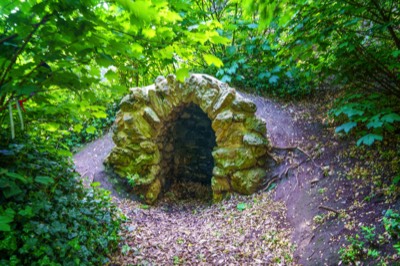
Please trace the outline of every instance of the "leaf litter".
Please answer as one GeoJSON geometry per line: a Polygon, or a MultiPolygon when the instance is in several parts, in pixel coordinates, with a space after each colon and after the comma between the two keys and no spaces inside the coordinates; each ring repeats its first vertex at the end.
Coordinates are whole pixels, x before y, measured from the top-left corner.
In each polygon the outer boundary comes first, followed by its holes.
{"type": "Polygon", "coordinates": [[[273,200],[272,192],[260,192],[249,196],[233,195],[228,199],[219,203],[211,204],[206,190],[202,184],[185,184],[185,189],[192,187],[191,191],[182,190],[183,184],[171,188],[159,201],[156,206],[148,206],[136,201],[128,199],[115,199],[120,208],[127,218],[121,231],[122,241],[118,252],[111,257],[112,265],[296,265],[293,261],[293,252],[295,247],[290,241],[291,230],[285,219],[286,215],[286,209],[284,204],[273,200]]]}

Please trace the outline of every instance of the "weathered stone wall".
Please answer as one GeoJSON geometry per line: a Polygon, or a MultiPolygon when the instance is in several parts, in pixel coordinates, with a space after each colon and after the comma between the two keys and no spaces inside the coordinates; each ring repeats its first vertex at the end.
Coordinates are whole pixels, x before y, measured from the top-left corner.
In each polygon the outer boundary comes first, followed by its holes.
{"type": "Polygon", "coordinates": [[[172,74],[167,77],[158,77],[154,85],[142,88],[134,88],[121,102],[113,137],[116,146],[110,154],[107,161],[121,177],[128,177],[134,184],[134,188],[149,203],[153,203],[157,198],[163,187],[178,177],[195,181],[207,182],[207,169],[213,166],[211,182],[214,200],[220,200],[225,195],[233,191],[245,194],[250,194],[256,191],[261,181],[266,176],[265,159],[269,145],[266,136],[266,123],[255,116],[256,107],[254,103],[240,97],[234,89],[212,77],[200,74],[193,74],[184,83],[178,82],[172,74]],[[211,147],[200,147],[207,142],[209,146],[215,145],[212,149],[212,159],[206,155],[210,152],[211,147]],[[210,136],[210,131],[206,132],[211,122],[214,138],[210,136]],[[201,117],[202,111],[209,119],[201,117]],[[190,135],[197,134],[191,141],[190,135]],[[203,111],[197,110],[193,105],[197,106],[203,111]],[[198,152],[198,157],[194,156],[198,152]]]}

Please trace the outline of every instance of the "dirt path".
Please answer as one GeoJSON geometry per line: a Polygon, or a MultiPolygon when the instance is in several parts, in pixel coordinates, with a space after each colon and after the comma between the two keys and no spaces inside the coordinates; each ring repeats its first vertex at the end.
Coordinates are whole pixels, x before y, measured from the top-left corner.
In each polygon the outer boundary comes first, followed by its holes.
{"type": "MultiPolygon", "coordinates": [[[[257,115],[265,119],[267,123],[268,134],[274,147],[290,147],[299,146],[299,150],[273,149],[273,153],[280,159],[280,163],[273,166],[273,174],[281,180],[274,193],[261,192],[249,197],[235,196],[230,200],[212,206],[196,201],[189,202],[177,201],[174,195],[167,197],[155,206],[150,208],[135,201],[119,198],[115,198],[119,205],[129,219],[123,233],[126,238],[121,247],[121,252],[113,257],[114,263],[120,265],[153,263],[167,265],[181,264],[190,265],[210,264],[217,265],[243,265],[264,264],[291,265],[297,261],[304,265],[318,265],[323,260],[338,260],[325,254],[322,259],[320,250],[307,248],[313,243],[315,236],[312,229],[312,219],[318,211],[315,196],[316,192],[310,193],[310,180],[322,179],[322,166],[329,163],[311,160],[310,153],[320,149],[315,141],[310,140],[311,134],[321,134],[321,127],[297,115],[305,112],[296,106],[283,105],[272,100],[242,93],[244,97],[251,99],[258,107],[257,115]],[[295,243],[297,248],[294,254],[291,242],[295,243]],[[292,166],[300,163],[299,167],[292,166]]],[[[102,162],[114,145],[110,133],[90,144],[74,157],[77,171],[83,176],[87,176],[90,181],[99,181],[107,188],[113,188],[106,176],[102,162]]],[[[322,244],[320,249],[327,248],[322,244]]]]}
{"type": "MultiPolygon", "coordinates": [[[[315,254],[315,250],[308,248],[314,238],[313,229],[313,218],[318,211],[317,206],[319,200],[316,201],[315,192],[311,192],[311,180],[318,180],[322,178],[321,165],[327,164],[326,160],[317,162],[311,159],[312,154],[309,150],[313,151],[316,147],[316,142],[309,139],[312,134],[318,135],[322,133],[320,127],[314,125],[314,118],[307,122],[301,114],[311,110],[305,110],[299,106],[295,106],[291,104],[283,104],[267,98],[241,93],[247,98],[252,100],[257,106],[257,115],[265,119],[267,123],[267,133],[271,141],[273,153],[279,159],[279,163],[271,166],[272,170],[272,176],[277,176],[279,183],[275,190],[274,197],[275,201],[283,201],[287,208],[287,213],[286,218],[288,222],[293,229],[291,236],[291,240],[297,246],[294,256],[296,261],[303,265],[321,265],[323,259],[317,258],[313,261],[311,257],[315,254]],[[298,147],[299,149],[287,150],[283,148],[298,147]]],[[[322,250],[326,245],[321,245],[322,250]]],[[[330,254],[324,254],[325,257],[330,254]]]]}

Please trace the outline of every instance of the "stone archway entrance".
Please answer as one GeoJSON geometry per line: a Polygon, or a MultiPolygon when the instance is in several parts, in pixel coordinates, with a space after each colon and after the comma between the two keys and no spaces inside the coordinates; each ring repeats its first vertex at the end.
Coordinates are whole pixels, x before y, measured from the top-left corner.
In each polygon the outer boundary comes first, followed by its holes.
{"type": "Polygon", "coordinates": [[[196,105],[192,103],[178,108],[176,114],[171,116],[173,120],[167,123],[166,132],[158,136],[158,145],[161,152],[162,163],[160,172],[164,175],[167,183],[171,179],[176,179],[170,181],[191,181],[211,185],[212,172],[214,167],[214,160],[212,156],[213,148],[216,146],[215,135],[211,127],[211,121],[203,111],[196,105]]]}
{"type": "Polygon", "coordinates": [[[179,178],[211,184],[214,200],[219,200],[232,191],[247,195],[255,192],[266,173],[265,164],[268,147],[265,122],[255,116],[256,107],[254,103],[244,99],[226,84],[208,75],[192,74],[184,83],[178,82],[173,75],[157,78],[155,84],[144,88],[134,88],[120,103],[120,110],[117,115],[113,138],[116,145],[107,159],[107,163],[111,165],[119,176],[126,177],[137,193],[143,196],[147,203],[154,203],[163,187],[168,186],[172,178],[179,178]]]}

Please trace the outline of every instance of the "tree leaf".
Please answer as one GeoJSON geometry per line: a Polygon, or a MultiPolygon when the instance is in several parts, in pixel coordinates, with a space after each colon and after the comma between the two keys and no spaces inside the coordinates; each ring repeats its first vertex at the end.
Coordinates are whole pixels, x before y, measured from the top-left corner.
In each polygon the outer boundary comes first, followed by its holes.
{"type": "Polygon", "coordinates": [[[25,185],[28,181],[24,176],[14,172],[8,172],[8,170],[5,174],[8,176],[18,180],[24,183],[25,185]]]}
{"type": "Polygon", "coordinates": [[[384,115],[381,119],[381,121],[388,122],[386,123],[400,122],[400,115],[399,115],[395,113],[389,113],[391,114],[384,115]]]}
{"type": "Polygon", "coordinates": [[[231,40],[225,37],[218,35],[214,36],[213,36],[210,38],[212,43],[217,44],[221,44],[225,45],[230,43],[231,41],[231,40]]]}
{"type": "Polygon", "coordinates": [[[185,78],[189,77],[189,69],[187,68],[181,68],[176,71],[176,77],[178,81],[183,82],[184,82],[185,78]]]}
{"type": "Polygon", "coordinates": [[[247,208],[247,204],[245,203],[238,203],[237,205],[237,209],[240,211],[242,211],[246,209],[247,208]]]}
{"type": "Polygon", "coordinates": [[[383,137],[380,135],[372,134],[368,134],[364,136],[357,141],[357,146],[360,146],[362,144],[368,145],[369,146],[373,144],[376,140],[381,141],[382,141],[383,137]]]}
{"type": "Polygon", "coordinates": [[[54,182],[53,178],[46,176],[36,176],[34,180],[37,183],[44,184],[42,185],[47,185],[53,183],[54,183],[54,182]]]}
{"type": "Polygon", "coordinates": [[[69,150],[63,149],[58,149],[57,152],[58,155],[67,157],[71,157],[73,155],[69,150]]]}
{"type": "Polygon", "coordinates": [[[83,127],[81,124],[77,124],[73,126],[73,131],[78,133],[82,131],[83,127]]]}
{"type": "Polygon", "coordinates": [[[156,31],[153,29],[149,28],[147,29],[143,29],[142,32],[145,37],[149,39],[151,39],[155,37],[156,35],[156,31]]]}
{"type": "Polygon", "coordinates": [[[119,78],[117,74],[117,73],[110,69],[109,69],[105,75],[103,76],[106,78],[110,81],[117,80],[119,78]]]}
{"type": "Polygon", "coordinates": [[[96,128],[94,126],[90,126],[86,128],[86,132],[89,134],[94,134],[96,132],[96,128]]]}
{"type": "Polygon", "coordinates": [[[60,124],[52,122],[48,123],[44,123],[43,125],[43,127],[46,131],[53,132],[54,132],[58,130],[60,126],[60,124]]]}
{"type": "Polygon", "coordinates": [[[203,57],[207,64],[208,65],[216,65],[214,66],[219,67],[223,66],[223,62],[217,57],[211,54],[204,54],[203,57]]]}
{"type": "Polygon", "coordinates": [[[223,82],[231,82],[231,76],[227,75],[224,75],[221,80],[223,82]]]}
{"type": "Polygon", "coordinates": [[[103,111],[99,110],[101,111],[92,112],[92,115],[96,118],[107,118],[107,113],[103,111]]]}
{"type": "Polygon", "coordinates": [[[269,83],[272,84],[276,84],[278,82],[279,78],[278,76],[274,75],[272,75],[269,79],[269,83]]]}
{"type": "Polygon", "coordinates": [[[0,231],[11,231],[11,228],[9,224],[10,223],[13,221],[13,217],[5,216],[0,216],[0,231]]]}
{"type": "Polygon", "coordinates": [[[335,129],[336,134],[337,133],[343,130],[344,130],[346,134],[347,133],[353,128],[356,126],[357,126],[357,122],[350,122],[343,124],[335,129]]]}
{"type": "Polygon", "coordinates": [[[372,120],[374,121],[370,121],[367,125],[368,130],[370,128],[379,128],[383,126],[383,122],[379,120],[372,120]]]}
{"type": "Polygon", "coordinates": [[[15,212],[11,208],[7,208],[1,216],[0,214],[0,231],[10,231],[11,229],[10,225],[9,224],[13,221],[15,212]]]}
{"type": "Polygon", "coordinates": [[[258,28],[258,24],[254,23],[250,23],[252,24],[248,24],[247,27],[250,29],[254,29],[258,28]]]}

